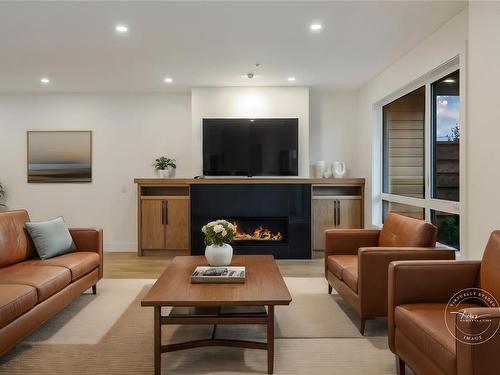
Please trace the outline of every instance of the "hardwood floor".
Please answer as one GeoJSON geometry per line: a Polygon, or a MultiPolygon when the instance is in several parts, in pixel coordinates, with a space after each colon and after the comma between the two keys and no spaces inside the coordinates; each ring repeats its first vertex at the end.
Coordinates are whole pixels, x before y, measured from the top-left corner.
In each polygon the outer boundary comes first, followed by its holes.
{"type": "MultiPolygon", "coordinates": [[[[176,255],[189,255],[185,252],[153,253],[148,253],[140,258],[135,252],[104,252],[104,277],[117,279],[121,278],[132,279],[156,279],[176,255]]],[[[284,277],[320,277],[324,276],[323,252],[314,252],[312,260],[278,260],[277,262],[284,277]]]]}

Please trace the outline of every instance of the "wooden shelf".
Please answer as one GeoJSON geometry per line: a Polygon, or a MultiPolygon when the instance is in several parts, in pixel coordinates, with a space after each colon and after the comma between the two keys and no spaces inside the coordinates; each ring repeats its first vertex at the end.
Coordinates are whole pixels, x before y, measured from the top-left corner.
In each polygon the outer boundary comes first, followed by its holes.
{"type": "Polygon", "coordinates": [[[174,186],[183,185],[187,187],[190,185],[201,184],[302,184],[335,185],[342,185],[365,184],[365,178],[342,178],[332,179],[296,178],[259,178],[202,178],[198,179],[190,178],[135,178],[134,183],[144,186],[174,186]]]}

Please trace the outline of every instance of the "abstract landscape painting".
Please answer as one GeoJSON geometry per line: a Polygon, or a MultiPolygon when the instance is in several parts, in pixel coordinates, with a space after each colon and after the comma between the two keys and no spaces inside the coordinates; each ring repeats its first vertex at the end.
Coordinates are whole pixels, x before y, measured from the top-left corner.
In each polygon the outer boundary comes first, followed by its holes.
{"type": "Polygon", "coordinates": [[[92,178],[92,131],[28,131],[28,182],[47,183],[70,182],[91,182],[92,178]]]}

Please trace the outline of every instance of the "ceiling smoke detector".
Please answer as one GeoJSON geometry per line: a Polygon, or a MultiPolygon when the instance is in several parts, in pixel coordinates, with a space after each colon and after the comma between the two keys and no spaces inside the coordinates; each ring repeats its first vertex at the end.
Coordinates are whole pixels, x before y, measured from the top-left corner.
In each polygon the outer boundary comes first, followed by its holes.
{"type": "Polygon", "coordinates": [[[254,78],[254,73],[247,73],[247,78],[250,79],[254,78]]]}

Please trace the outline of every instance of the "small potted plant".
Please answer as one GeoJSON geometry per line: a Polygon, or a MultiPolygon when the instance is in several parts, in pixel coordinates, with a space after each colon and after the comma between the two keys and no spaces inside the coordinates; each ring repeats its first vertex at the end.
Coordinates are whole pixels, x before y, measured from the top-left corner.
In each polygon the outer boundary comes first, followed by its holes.
{"type": "Polygon", "coordinates": [[[202,231],[205,237],[205,243],[206,247],[205,254],[207,261],[210,266],[228,266],[231,262],[233,251],[233,247],[229,244],[233,241],[235,234],[235,226],[227,221],[225,220],[217,220],[208,223],[202,227],[202,231]]]}
{"type": "Polygon", "coordinates": [[[158,171],[160,178],[163,178],[174,177],[175,173],[176,163],[175,159],[168,158],[163,156],[159,158],[155,159],[155,163],[154,161],[153,166],[154,167],[156,171],[158,171]]]}

